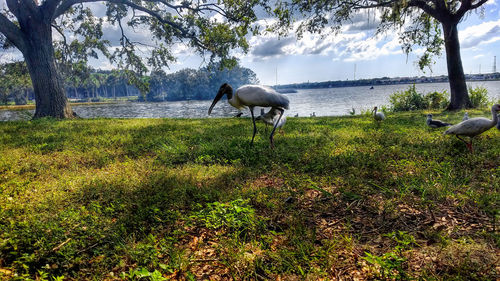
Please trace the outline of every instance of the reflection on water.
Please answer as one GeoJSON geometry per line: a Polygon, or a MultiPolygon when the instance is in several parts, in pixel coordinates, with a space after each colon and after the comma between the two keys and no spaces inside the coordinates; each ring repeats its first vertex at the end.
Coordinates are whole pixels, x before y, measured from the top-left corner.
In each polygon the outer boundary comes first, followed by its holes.
{"type": "MultiPolygon", "coordinates": [[[[332,116],[347,115],[353,107],[358,114],[361,110],[371,109],[375,106],[389,105],[389,95],[397,91],[407,89],[409,85],[390,85],[386,86],[375,86],[373,90],[366,87],[351,87],[324,89],[299,90],[295,93],[286,95],[290,100],[290,109],[284,114],[290,116],[309,117],[314,111],[316,116],[332,116]]],[[[89,105],[73,106],[73,110],[82,118],[96,118],[101,117],[110,118],[208,118],[208,109],[212,101],[186,101],[151,103],[128,102],[124,103],[89,105]]],[[[493,100],[500,100],[500,81],[488,81],[486,82],[472,82],[468,84],[474,87],[479,86],[484,86],[493,100]]],[[[216,117],[227,117],[236,115],[238,111],[229,105],[226,100],[222,100],[214,107],[211,116],[216,117]]],[[[0,110],[0,121],[29,119],[28,111],[20,111],[0,110]]],[[[416,84],[417,91],[425,93],[433,91],[439,91],[448,90],[448,83],[431,83],[427,84],[416,84]]],[[[255,108],[255,114],[260,114],[260,108],[255,108]]],[[[244,116],[250,116],[248,110],[244,110],[244,116]]]]}

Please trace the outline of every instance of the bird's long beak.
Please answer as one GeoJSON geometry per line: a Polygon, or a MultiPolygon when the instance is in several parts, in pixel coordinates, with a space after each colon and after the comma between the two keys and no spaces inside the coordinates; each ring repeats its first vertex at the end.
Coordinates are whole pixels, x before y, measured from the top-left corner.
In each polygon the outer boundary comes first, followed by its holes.
{"type": "Polygon", "coordinates": [[[210,115],[213,108],[216,104],[222,97],[225,93],[223,89],[221,87],[218,92],[211,105],[208,111],[208,115],[210,115]]]}

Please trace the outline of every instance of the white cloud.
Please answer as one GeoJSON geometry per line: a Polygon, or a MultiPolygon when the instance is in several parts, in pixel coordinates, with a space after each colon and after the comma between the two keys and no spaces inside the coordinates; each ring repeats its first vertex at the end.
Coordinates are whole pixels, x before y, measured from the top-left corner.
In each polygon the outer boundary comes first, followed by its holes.
{"type": "Polygon", "coordinates": [[[473,48],[492,43],[500,40],[500,19],[496,21],[490,21],[486,22],[476,25],[467,27],[463,30],[459,31],[459,36],[461,44],[462,49],[473,48]]]}

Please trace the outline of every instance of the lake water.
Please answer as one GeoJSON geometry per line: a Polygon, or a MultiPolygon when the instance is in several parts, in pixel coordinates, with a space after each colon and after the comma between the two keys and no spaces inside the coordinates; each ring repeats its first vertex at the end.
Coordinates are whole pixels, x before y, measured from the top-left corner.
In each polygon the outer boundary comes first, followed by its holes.
{"type": "MultiPolygon", "coordinates": [[[[285,95],[290,99],[290,110],[285,111],[285,115],[290,116],[308,117],[314,112],[316,116],[331,116],[348,115],[351,109],[355,107],[356,113],[378,106],[389,105],[389,96],[395,92],[407,89],[410,85],[398,85],[376,86],[372,89],[365,87],[349,87],[325,89],[313,89],[299,90],[295,93],[285,95]]],[[[73,110],[82,118],[95,118],[99,117],[114,118],[206,118],[208,109],[212,101],[188,101],[149,103],[130,102],[111,104],[87,105],[73,106],[73,110]]],[[[491,99],[500,101],[500,81],[467,82],[473,87],[482,86],[486,88],[491,99]]],[[[215,106],[211,116],[216,117],[229,117],[239,113],[223,99],[215,106]]],[[[29,119],[33,111],[20,111],[0,110],[0,121],[29,119]]],[[[417,91],[424,93],[435,91],[449,90],[449,83],[425,83],[416,85],[417,91]]],[[[249,111],[245,109],[243,116],[250,116],[249,111]]],[[[260,114],[260,108],[255,110],[256,115],[260,114]]]]}

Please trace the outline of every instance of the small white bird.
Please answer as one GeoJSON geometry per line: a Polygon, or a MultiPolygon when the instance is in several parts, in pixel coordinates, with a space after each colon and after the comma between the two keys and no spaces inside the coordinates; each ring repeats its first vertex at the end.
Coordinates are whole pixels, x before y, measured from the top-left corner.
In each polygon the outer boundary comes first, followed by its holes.
{"type": "Polygon", "coordinates": [[[472,152],[472,138],[490,129],[496,125],[498,126],[499,118],[496,113],[500,110],[500,104],[496,104],[491,107],[492,116],[492,120],[482,117],[478,117],[469,119],[461,122],[451,127],[446,131],[444,133],[445,135],[452,134],[465,143],[470,151],[472,152]],[[470,137],[470,142],[467,142],[459,136],[466,136],[470,137]]]}
{"type": "Polygon", "coordinates": [[[462,121],[465,121],[469,119],[468,112],[465,112],[463,117],[462,121]]]}
{"type": "Polygon", "coordinates": [[[271,108],[268,113],[264,113],[264,109],[261,110],[261,115],[256,118],[256,120],[260,120],[264,122],[266,125],[272,125],[273,127],[275,124],[277,129],[282,129],[282,128],[286,122],[286,116],[281,116],[283,117],[279,120],[278,120],[280,112],[276,109],[275,108],[271,108]]]}
{"type": "Polygon", "coordinates": [[[429,127],[434,128],[438,128],[442,127],[451,126],[452,124],[444,122],[440,120],[433,120],[432,118],[432,114],[428,114],[427,117],[426,123],[429,127]]]}
{"type": "Polygon", "coordinates": [[[376,105],[372,111],[373,111],[373,116],[376,121],[381,121],[385,119],[385,116],[383,112],[377,112],[378,107],[376,105]]]}
{"type": "Polygon", "coordinates": [[[229,104],[238,109],[248,107],[250,111],[254,129],[251,144],[253,145],[254,138],[257,131],[254,114],[253,109],[254,111],[255,106],[268,107],[272,107],[272,110],[277,110],[279,114],[278,120],[270,135],[270,141],[271,147],[274,147],[273,135],[285,109],[289,109],[289,101],[287,97],[277,92],[273,89],[269,87],[257,85],[245,85],[239,88],[233,93],[232,87],[225,82],[220,88],[207,113],[210,115],[212,110],[218,101],[225,95],[227,96],[229,104]]]}

